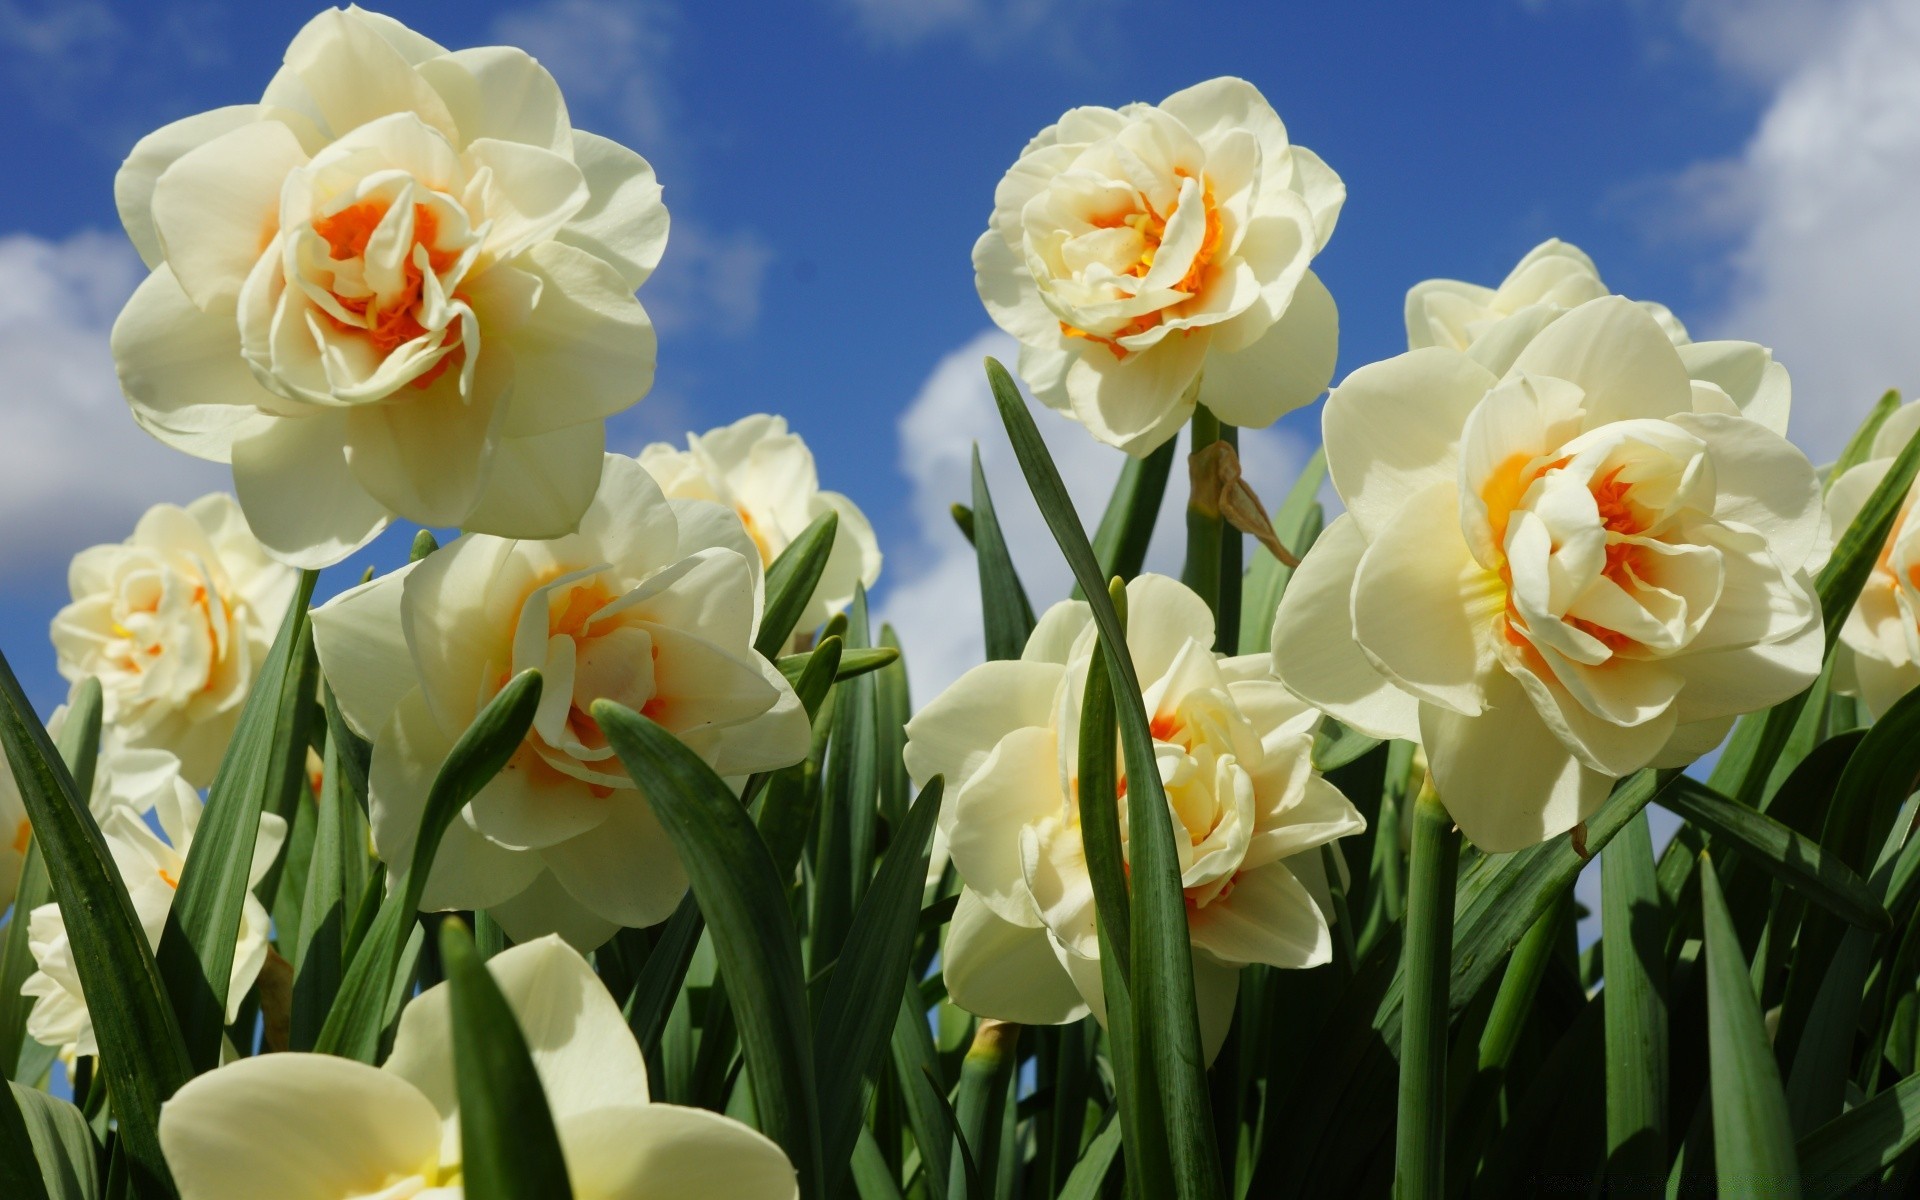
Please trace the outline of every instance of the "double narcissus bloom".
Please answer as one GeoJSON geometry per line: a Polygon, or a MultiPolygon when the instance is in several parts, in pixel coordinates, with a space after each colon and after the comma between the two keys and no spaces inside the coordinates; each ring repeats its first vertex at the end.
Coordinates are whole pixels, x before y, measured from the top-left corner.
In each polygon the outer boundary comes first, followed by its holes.
{"type": "Polygon", "coordinates": [[[253,681],[293,593],[297,573],[266,555],[232,498],[216,492],[184,507],[160,504],[146,511],[127,542],[90,547],[74,557],[67,575],[72,601],[55,616],[50,630],[61,674],[74,683],[93,676],[102,684],[105,721],[114,744],[167,751],[178,758],[181,772],[194,786],[210,785],[253,681]]]}
{"type": "Polygon", "coordinates": [[[1282,120],[1255,87],[1240,78],[1218,78],[1175,93],[1157,105],[1073,108],[1032,140],[996,188],[993,216],[973,252],[977,289],[993,321],[1022,343],[1018,371],[1039,399],[1082,423],[1099,440],[1141,457],[1172,437],[1200,400],[1233,425],[1262,427],[1317,397],[1331,378],[1338,344],[1334,301],[1308,265],[1332,234],[1346,191],[1338,176],[1310,151],[1290,144],[1282,120]]]}
{"type": "MultiPolygon", "coordinates": [[[[1273,679],[1266,655],[1223,657],[1213,651],[1215,623],[1203,600],[1173,579],[1147,574],[1128,583],[1128,645],[1142,685],[1185,887],[1202,1032],[1209,1055],[1217,1051],[1234,1011],[1240,966],[1255,962],[1289,968],[1317,966],[1331,954],[1322,846],[1366,827],[1358,811],[1312,768],[1311,747],[1320,717],[1273,679]]],[[[987,663],[969,671],[913,718],[907,728],[906,764],[916,780],[944,774],[948,788],[939,823],[964,886],[944,950],[944,976],[953,1002],[978,1014],[1026,1024],[1058,1024],[1105,1012],[1091,884],[1081,840],[1078,779],[1080,709],[1098,638],[1086,602],[1066,601],[1044,613],[1019,660],[987,663]]]]}
{"type": "Polygon", "coordinates": [[[795,637],[806,635],[853,601],[858,587],[871,587],[880,575],[881,555],[872,527],[860,509],[841,493],[821,490],[812,453],[800,436],[789,431],[784,417],[756,414],[700,435],[689,433],[685,451],[663,442],[647,445],[637,457],[669,498],[708,500],[730,507],[740,518],[766,567],[817,518],[830,511],[839,515],[835,541],[816,590],[795,626],[795,637]]]}
{"type": "Polygon", "coordinates": [[[1769,707],[1804,689],[1821,670],[1824,627],[1808,574],[1824,559],[1828,538],[1818,483],[1806,457],[1784,439],[1786,375],[1761,346],[1727,341],[1675,347],[1652,315],[1622,297],[1601,297],[1556,317],[1497,375],[1468,352],[1432,346],[1357,370],[1331,394],[1322,427],[1331,479],[1347,509],[1318,539],[1282,596],[1272,641],[1276,671],[1298,695],[1365,733],[1418,740],[1425,748],[1439,795],[1466,835],[1488,852],[1520,849],[1572,828],[1598,808],[1614,779],[1642,767],[1682,765],[1719,742],[1736,715],[1769,707]]]}
{"type": "Polygon", "coordinates": [[[635,403],[651,385],[654,331],[633,293],[660,260],[668,221],[650,165],[617,143],[573,129],[554,79],[526,53],[502,46],[450,52],[390,18],[356,9],[323,12],[298,33],[259,103],[218,109],[167,125],[137,144],[115,182],[121,221],[152,272],[123,310],[111,338],[123,388],[141,425],[176,449],[232,466],[238,499],[257,535],[278,558],[308,568],[334,563],[376,535],[392,516],[522,538],[570,533],[593,494],[604,445],[604,418],[635,403]]]}
{"type": "Polygon", "coordinates": [[[346,592],[313,613],[316,649],[348,723],[372,742],[370,813],[379,856],[391,866],[408,862],[432,779],[456,740],[510,677],[530,667],[543,672],[543,693],[532,729],[509,763],[451,823],[426,884],[423,908],[489,910],[517,942],[556,931],[583,948],[596,947],[621,926],[647,927],[669,916],[688,884],[671,844],[589,713],[595,699],[612,699],[661,723],[725,776],[789,766],[807,755],[811,734],[805,710],[780,671],[752,648],[761,615],[763,579],[759,553],[732,511],[704,500],[669,500],[634,459],[607,456],[598,492],[574,535],[546,542],[467,534],[409,567],[346,592]]]}
{"type": "MultiPolygon", "coordinates": [[[[450,996],[443,983],[416,996],[401,1013],[392,1054],[382,1068],[321,1054],[279,1053],[243,1059],[190,1081],[163,1106],[159,1124],[160,1145],[183,1200],[459,1200],[464,1194],[450,996]]],[[[519,1024],[542,1084],[577,1200],[791,1200],[798,1195],[795,1172],[783,1152],[764,1136],[718,1113],[650,1101],[645,1061],[613,998],[580,955],[556,938],[545,938],[505,950],[487,964],[519,1024]]]]}
{"type": "MultiPolygon", "coordinates": [[[[149,752],[102,759],[92,809],[150,946],[157,948],[204,805],[198,793],[182,778],[170,757],[163,763],[149,752]],[[145,818],[151,811],[166,838],[156,835],[145,818]]],[[[43,1044],[58,1047],[65,1058],[99,1053],[62,912],[56,903],[47,903],[29,914],[28,943],[37,970],[23,982],[21,993],[37,998],[27,1020],[27,1034],[43,1044]]],[[[261,815],[229,980],[226,1020],[233,1023],[267,959],[271,917],[252,891],[274,862],[286,837],[286,824],[278,815],[261,815]]]]}
{"type": "MultiPolygon", "coordinates": [[[[1876,717],[1920,683],[1920,522],[1913,519],[1916,490],[1910,492],[1898,521],[1842,629],[1836,681],[1859,697],[1876,717]]],[[[1920,427],[1920,403],[1909,403],[1889,416],[1875,436],[1868,458],[1833,481],[1827,499],[1833,530],[1843,530],[1853,521],[1896,457],[1920,427]]]]}
{"type": "MultiPolygon", "coordinates": [[[[1446,279],[1429,279],[1409,289],[1404,306],[1409,350],[1437,345],[1466,352],[1478,343],[1481,362],[1502,372],[1525,342],[1561,314],[1584,303],[1610,294],[1591,258],[1574,245],[1550,238],[1524,256],[1497,288],[1446,279]]],[[[1666,306],[1650,301],[1640,302],[1677,347],[1690,342],[1688,332],[1666,306]]]]}

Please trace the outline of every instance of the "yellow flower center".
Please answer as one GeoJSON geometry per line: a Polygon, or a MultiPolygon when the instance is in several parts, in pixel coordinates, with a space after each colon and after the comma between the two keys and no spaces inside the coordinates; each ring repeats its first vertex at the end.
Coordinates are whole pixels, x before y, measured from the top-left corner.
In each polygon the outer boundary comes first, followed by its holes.
{"type": "MultiPolygon", "coordinates": [[[[1140,235],[1144,246],[1138,258],[1126,267],[1124,273],[1139,280],[1150,271],[1162,245],[1168,224],[1180,207],[1177,199],[1163,216],[1144,197],[1140,197],[1141,208],[1091,222],[1097,228],[1130,228],[1140,235]]],[[[1191,297],[1198,295],[1206,282],[1222,240],[1222,223],[1209,180],[1201,177],[1204,212],[1204,231],[1201,243],[1184,275],[1173,287],[1191,297]]],[[[1108,335],[1095,334],[1060,321],[1060,329],[1065,336],[1089,340],[1106,346],[1121,361],[1131,352],[1118,340],[1157,327],[1170,310],[1178,309],[1178,304],[1137,317],[1108,335]]],[[[1193,178],[1184,170],[1175,170],[1177,178],[1193,178]]]]}

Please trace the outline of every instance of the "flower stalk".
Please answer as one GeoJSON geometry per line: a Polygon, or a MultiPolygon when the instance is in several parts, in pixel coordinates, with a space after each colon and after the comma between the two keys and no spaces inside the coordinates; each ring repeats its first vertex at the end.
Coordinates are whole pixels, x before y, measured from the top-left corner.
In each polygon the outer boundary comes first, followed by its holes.
{"type": "Polygon", "coordinates": [[[1405,981],[1395,1171],[1397,1196],[1404,1200],[1427,1200],[1444,1195],[1448,1004],[1459,833],[1437,794],[1430,787],[1422,789],[1414,809],[1403,966],[1405,981]]]}

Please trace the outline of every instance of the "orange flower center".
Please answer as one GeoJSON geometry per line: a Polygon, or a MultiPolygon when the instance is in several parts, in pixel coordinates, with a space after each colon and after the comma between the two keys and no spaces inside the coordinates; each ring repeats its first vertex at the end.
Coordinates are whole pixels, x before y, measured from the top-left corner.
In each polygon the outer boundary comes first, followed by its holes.
{"type": "Polygon", "coordinates": [[[32,832],[30,822],[23,817],[18,823],[11,844],[14,853],[25,854],[31,840],[32,832]]]}
{"type": "MultiPolygon", "coordinates": [[[[1166,228],[1180,207],[1177,198],[1164,216],[1142,197],[1143,210],[1123,213],[1091,222],[1097,228],[1132,227],[1140,236],[1144,246],[1138,258],[1124,269],[1124,273],[1139,280],[1150,271],[1164,241],[1166,228]]],[[[1201,244],[1182,278],[1172,286],[1193,298],[1205,285],[1222,240],[1222,222],[1209,181],[1201,177],[1204,226],[1201,244]]],[[[1162,309],[1136,317],[1109,334],[1096,334],[1060,321],[1064,336],[1089,340],[1106,346],[1121,361],[1132,352],[1118,340],[1158,327],[1169,309],[1162,309]]],[[[1184,169],[1176,169],[1176,176],[1183,179],[1194,177],[1184,169]]]]}
{"type": "MultiPolygon", "coordinates": [[[[343,309],[365,319],[364,327],[324,314],[337,331],[365,336],[382,356],[429,332],[416,318],[424,288],[424,275],[411,248],[402,263],[402,285],[397,296],[383,305],[376,296],[347,297],[337,292],[330,293],[343,309]]],[[[382,201],[365,201],[313,220],[313,229],[328,243],[330,257],[341,262],[363,257],[372,236],[390,208],[382,201]]],[[[425,248],[428,265],[436,274],[448,270],[458,259],[458,254],[438,249],[438,220],[431,207],[415,203],[413,245],[425,248]]],[[[454,347],[410,383],[422,390],[465,356],[460,336],[460,319],[456,316],[443,333],[441,344],[454,347]]]]}

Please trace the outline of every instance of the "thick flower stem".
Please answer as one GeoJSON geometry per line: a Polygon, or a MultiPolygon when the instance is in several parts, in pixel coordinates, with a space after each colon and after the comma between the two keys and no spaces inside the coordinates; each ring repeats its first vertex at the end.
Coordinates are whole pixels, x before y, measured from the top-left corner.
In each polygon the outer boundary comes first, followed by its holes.
{"type": "Polygon", "coordinates": [[[1448,1016],[1455,887],[1459,836],[1437,794],[1424,788],[1415,803],[1405,933],[1403,1023],[1401,1040],[1396,1159],[1396,1196],[1403,1200],[1426,1200],[1444,1195],[1445,1170],[1444,1155],[1448,1016]]]}
{"type": "MultiPolygon", "coordinates": [[[[1187,546],[1181,581],[1203,598],[1216,618],[1216,649],[1233,654],[1239,621],[1239,582],[1242,552],[1241,533],[1223,519],[1216,497],[1202,494],[1202,489],[1194,485],[1187,510],[1187,546]]],[[[1222,442],[1237,448],[1237,428],[1222,423],[1204,404],[1196,406],[1190,424],[1190,464],[1211,444],[1222,442]]]]}
{"type": "MultiPolygon", "coordinates": [[[[955,1105],[956,1130],[971,1155],[980,1185],[992,1195],[992,1181],[996,1178],[1002,1118],[1009,1096],[1013,1070],[1018,1060],[1017,1043],[1021,1026],[993,1019],[981,1019],[963,1062],[955,1105]]],[[[950,1168],[948,1195],[975,1195],[966,1188],[966,1158],[956,1153],[950,1168]]]]}

